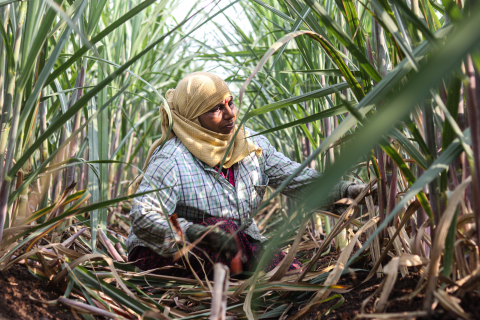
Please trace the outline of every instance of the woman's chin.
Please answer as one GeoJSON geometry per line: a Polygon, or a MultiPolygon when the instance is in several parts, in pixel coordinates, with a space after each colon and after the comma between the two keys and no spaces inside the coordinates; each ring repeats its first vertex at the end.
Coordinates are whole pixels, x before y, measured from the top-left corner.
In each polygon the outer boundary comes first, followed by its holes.
{"type": "Polygon", "coordinates": [[[235,127],[233,126],[231,127],[225,127],[221,129],[220,133],[225,134],[231,134],[234,130],[235,127]]]}

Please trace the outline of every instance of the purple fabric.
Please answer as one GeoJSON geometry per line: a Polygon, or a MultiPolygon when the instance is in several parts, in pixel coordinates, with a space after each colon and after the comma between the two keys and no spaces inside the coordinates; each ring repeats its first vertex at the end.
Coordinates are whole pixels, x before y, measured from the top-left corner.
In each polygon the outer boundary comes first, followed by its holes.
{"type": "MultiPolygon", "coordinates": [[[[155,271],[155,274],[192,278],[193,275],[186,262],[181,259],[175,262],[172,257],[165,257],[158,254],[146,247],[138,246],[133,249],[128,258],[135,266],[144,271],[163,267],[176,266],[176,268],[167,268],[155,271]]],[[[219,255],[208,248],[201,250],[194,248],[191,252],[202,260],[203,268],[198,259],[192,255],[188,257],[193,269],[200,277],[204,277],[204,269],[209,278],[213,278],[213,265],[205,255],[206,253],[213,262],[218,262],[230,266],[231,260],[219,255]]],[[[240,231],[237,234],[242,248],[244,257],[242,265],[244,271],[254,271],[258,262],[264,253],[260,243],[254,243],[252,238],[240,231]]],[[[194,223],[208,226],[223,222],[219,227],[222,230],[231,234],[238,230],[238,226],[233,222],[227,219],[217,218],[209,218],[204,221],[199,220],[193,221],[194,223]]],[[[269,258],[262,270],[266,272],[273,270],[286,255],[282,250],[276,250],[269,258]]],[[[288,271],[301,269],[304,266],[295,258],[288,271]]]]}
{"type": "MultiPolygon", "coordinates": [[[[220,175],[226,179],[231,185],[235,187],[235,183],[234,172],[233,167],[226,169],[225,168],[220,171],[220,175]]],[[[218,172],[219,170],[219,166],[214,166],[216,167],[212,168],[218,172]]]]}

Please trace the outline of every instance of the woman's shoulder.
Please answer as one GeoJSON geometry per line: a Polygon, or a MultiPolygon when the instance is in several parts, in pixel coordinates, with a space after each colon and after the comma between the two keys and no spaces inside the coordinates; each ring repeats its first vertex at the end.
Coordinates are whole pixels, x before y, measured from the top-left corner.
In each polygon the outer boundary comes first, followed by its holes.
{"type": "Polygon", "coordinates": [[[245,127],[245,129],[246,137],[252,140],[253,143],[263,149],[268,148],[270,144],[270,143],[266,137],[262,135],[259,135],[258,132],[255,131],[247,127],[245,127]]]}
{"type": "Polygon", "coordinates": [[[186,154],[189,154],[188,150],[178,137],[176,136],[166,142],[163,146],[159,146],[153,153],[151,157],[159,160],[162,159],[168,159],[172,160],[178,157],[182,157],[186,154]]]}
{"type": "Polygon", "coordinates": [[[165,142],[162,148],[161,145],[155,149],[150,159],[146,173],[154,175],[175,175],[175,172],[181,171],[186,162],[191,163],[190,154],[188,150],[178,138],[179,137],[175,137],[165,142]]]}

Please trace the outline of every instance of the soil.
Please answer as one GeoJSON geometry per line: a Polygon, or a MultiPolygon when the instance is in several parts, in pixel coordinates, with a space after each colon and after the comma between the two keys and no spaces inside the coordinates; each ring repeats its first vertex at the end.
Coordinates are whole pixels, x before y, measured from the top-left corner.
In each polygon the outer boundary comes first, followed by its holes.
{"type": "MultiPolygon", "coordinates": [[[[15,264],[8,271],[0,272],[0,320],[11,320],[15,319],[38,320],[57,319],[61,320],[82,319],[81,315],[74,315],[70,310],[66,310],[59,306],[52,306],[31,300],[29,296],[35,299],[43,301],[56,300],[62,293],[50,289],[47,284],[37,279],[22,265],[15,264]]],[[[363,301],[375,292],[383,279],[375,277],[364,283],[360,284],[367,276],[368,272],[358,271],[342,277],[337,284],[342,285],[359,286],[349,292],[342,294],[344,300],[343,304],[334,310],[329,310],[340,301],[337,299],[321,304],[315,311],[306,317],[307,320],[321,319],[350,320],[361,312],[363,301]]],[[[420,274],[410,267],[410,273],[404,279],[399,275],[390,295],[386,313],[395,313],[422,310],[424,294],[421,292],[411,299],[406,298],[415,288],[420,278],[420,274]]],[[[464,311],[469,314],[471,319],[480,319],[480,295],[477,290],[467,293],[462,299],[460,304],[464,311]]],[[[431,317],[422,319],[448,320],[453,319],[460,319],[454,314],[446,310],[439,304],[431,317]]],[[[323,269],[338,259],[339,253],[331,252],[317,261],[317,269],[323,269]]],[[[352,264],[351,268],[362,269],[371,269],[368,265],[369,261],[365,259],[361,259],[352,264]]],[[[378,294],[365,305],[364,312],[370,314],[374,312],[374,303],[378,298],[378,294]]],[[[304,305],[296,305],[288,312],[290,315],[295,313],[304,305]]],[[[359,242],[364,242],[365,238],[363,234],[359,242]]],[[[357,246],[354,251],[358,250],[357,246]]]]}
{"type": "MultiPolygon", "coordinates": [[[[327,313],[329,309],[339,302],[338,298],[321,305],[308,319],[315,319],[322,315],[321,319],[337,319],[348,320],[352,319],[361,312],[362,302],[375,292],[383,279],[374,277],[351,291],[342,295],[346,301],[338,308],[327,313]]],[[[395,312],[416,311],[422,309],[423,295],[419,294],[409,301],[399,299],[413,292],[416,286],[420,276],[418,273],[411,273],[404,278],[399,277],[396,282],[394,287],[389,297],[389,303],[386,312],[391,313],[395,312]]],[[[352,279],[352,276],[347,276],[343,279],[339,280],[338,284],[345,285],[355,285],[364,280],[369,272],[357,272],[355,275],[356,279],[352,279]]],[[[365,305],[364,313],[373,313],[373,307],[374,297],[365,305]]]]}
{"type": "MultiPolygon", "coordinates": [[[[360,314],[363,301],[375,292],[382,280],[374,277],[348,293],[342,294],[345,300],[343,304],[338,308],[327,313],[329,309],[339,302],[338,298],[321,305],[317,310],[307,317],[308,320],[321,319],[340,320],[349,320],[360,314]]],[[[389,302],[385,313],[392,313],[409,312],[422,310],[424,294],[421,292],[411,299],[405,298],[412,293],[416,286],[420,278],[420,273],[411,272],[403,279],[400,274],[389,297],[389,302]]],[[[476,292],[469,292],[463,298],[460,304],[464,311],[469,314],[471,319],[480,319],[480,295],[476,292]]],[[[440,305],[438,305],[431,316],[418,319],[452,320],[455,319],[461,319],[453,313],[446,310],[440,305]]],[[[350,275],[339,281],[339,284],[347,285],[354,285],[364,280],[369,272],[357,272],[353,280],[350,275]]],[[[364,312],[370,314],[374,312],[373,305],[378,294],[375,298],[371,298],[364,308],[364,312]]]]}
{"type": "Polygon", "coordinates": [[[60,320],[81,319],[81,316],[75,316],[71,311],[62,309],[59,305],[52,306],[31,300],[29,296],[35,299],[43,301],[56,300],[61,294],[47,287],[47,284],[36,278],[28,271],[26,267],[15,264],[8,271],[0,272],[0,320],[20,319],[31,320],[52,320],[50,319],[60,320]]]}
{"type": "MultiPolygon", "coordinates": [[[[349,292],[342,294],[344,300],[343,304],[334,310],[329,310],[339,302],[339,298],[322,304],[312,313],[305,318],[307,320],[322,319],[341,320],[351,320],[357,315],[361,313],[362,305],[364,301],[375,292],[384,278],[380,278],[374,277],[362,284],[369,272],[357,271],[357,272],[342,276],[338,283],[340,285],[359,286],[349,292]]],[[[409,300],[407,297],[412,294],[416,287],[421,276],[414,268],[409,268],[409,274],[404,278],[399,274],[388,300],[389,300],[385,313],[394,313],[418,311],[423,310],[424,290],[409,300]]],[[[470,291],[461,300],[460,305],[463,309],[470,317],[470,319],[480,319],[480,296],[479,291],[470,291]]],[[[445,310],[439,303],[430,317],[417,318],[423,320],[429,319],[442,320],[461,319],[452,312],[445,310]]],[[[341,254],[336,252],[331,252],[317,261],[317,270],[322,269],[335,262],[341,254]]],[[[372,267],[368,265],[370,261],[363,258],[358,260],[351,265],[351,268],[368,270],[372,267]]],[[[379,293],[368,301],[364,308],[364,313],[371,314],[374,312],[374,304],[377,299],[378,301],[379,293]]],[[[297,312],[301,308],[305,306],[303,304],[291,309],[289,313],[291,315],[297,312]]],[[[366,236],[362,234],[359,240],[363,244],[366,236]]],[[[355,246],[354,253],[359,249],[355,246]]]]}

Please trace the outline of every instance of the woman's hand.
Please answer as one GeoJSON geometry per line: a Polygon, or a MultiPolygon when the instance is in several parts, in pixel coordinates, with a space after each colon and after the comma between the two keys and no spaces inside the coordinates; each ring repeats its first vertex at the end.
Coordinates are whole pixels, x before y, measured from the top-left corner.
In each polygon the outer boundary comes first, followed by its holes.
{"type": "Polygon", "coordinates": [[[205,234],[203,238],[197,245],[201,248],[206,248],[211,249],[223,255],[228,259],[234,257],[238,251],[237,244],[233,236],[225,232],[218,228],[208,228],[202,225],[197,224],[193,224],[186,230],[186,234],[188,241],[192,243],[203,236],[205,234]]]}
{"type": "MultiPolygon", "coordinates": [[[[367,186],[367,184],[353,184],[347,188],[347,197],[351,199],[355,199],[367,186]]],[[[378,203],[378,188],[376,183],[371,189],[370,191],[370,195],[372,196],[374,204],[377,205],[378,203]]],[[[360,204],[365,204],[365,198],[360,201],[360,204]]]]}

